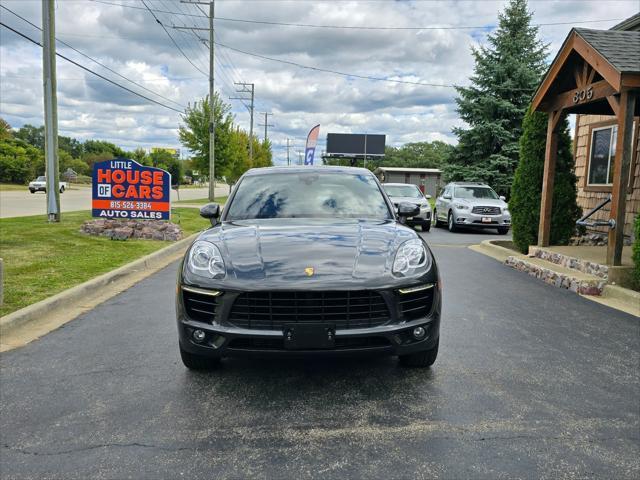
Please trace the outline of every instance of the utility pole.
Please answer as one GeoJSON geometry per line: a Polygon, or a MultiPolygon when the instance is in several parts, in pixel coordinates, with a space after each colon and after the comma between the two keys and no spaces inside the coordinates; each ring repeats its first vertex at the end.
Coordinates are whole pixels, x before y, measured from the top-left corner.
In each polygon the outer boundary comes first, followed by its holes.
{"type": "Polygon", "coordinates": [[[43,75],[45,126],[46,189],[47,205],[47,216],[49,222],[59,222],[61,218],[60,211],[58,146],[57,88],[56,77],[55,19],[55,0],[42,0],[42,16],[43,26],[42,30],[43,40],[43,75]]]}
{"type": "Polygon", "coordinates": [[[289,138],[286,138],[287,160],[287,165],[290,166],[290,149],[291,147],[289,138]]]}
{"type": "Polygon", "coordinates": [[[242,94],[247,94],[251,96],[248,99],[246,96],[242,97],[228,97],[232,100],[250,101],[250,105],[248,106],[245,105],[249,111],[250,115],[249,149],[250,162],[253,163],[253,134],[254,112],[254,90],[255,86],[254,83],[234,82],[234,84],[239,86],[240,88],[236,90],[237,93],[242,94]]]}
{"type": "Polygon", "coordinates": [[[258,124],[258,126],[264,126],[264,138],[265,142],[267,141],[268,137],[267,133],[267,129],[268,127],[272,127],[275,125],[269,124],[268,123],[268,116],[271,115],[271,116],[274,114],[267,112],[262,112],[264,115],[264,124],[258,124]]]}
{"type": "Polygon", "coordinates": [[[215,72],[214,68],[215,54],[214,29],[214,19],[215,15],[214,0],[207,2],[181,0],[181,3],[207,5],[209,6],[209,62],[209,104],[210,108],[209,123],[209,185],[208,198],[211,203],[215,200],[215,113],[214,109],[215,103],[215,72]]]}
{"type": "Polygon", "coordinates": [[[209,58],[210,62],[209,67],[209,98],[210,108],[209,131],[209,169],[210,173],[209,190],[209,201],[214,203],[215,199],[215,110],[215,93],[214,89],[215,81],[215,71],[214,66],[215,54],[214,31],[214,0],[209,3],[209,58]]]}

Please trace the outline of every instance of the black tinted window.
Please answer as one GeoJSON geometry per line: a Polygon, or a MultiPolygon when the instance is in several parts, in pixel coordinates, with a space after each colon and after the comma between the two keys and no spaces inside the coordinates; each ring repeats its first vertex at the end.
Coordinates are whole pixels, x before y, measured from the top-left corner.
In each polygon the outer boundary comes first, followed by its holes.
{"type": "Polygon", "coordinates": [[[271,173],[260,175],[250,175],[242,179],[227,211],[225,220],[238,220],[260,218],[366,218],[386,219],[391,218],[391,214],[374,177],[370,174],[354,174],[342,172],[311,172],[293,172],[271,173]]]}

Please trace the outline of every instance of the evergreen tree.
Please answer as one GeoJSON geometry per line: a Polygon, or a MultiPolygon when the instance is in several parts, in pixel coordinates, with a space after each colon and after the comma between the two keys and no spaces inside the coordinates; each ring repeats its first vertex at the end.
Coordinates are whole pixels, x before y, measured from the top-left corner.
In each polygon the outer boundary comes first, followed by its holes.
{"type": "Polygon", "coordinates": [[[510,189],[515,169],[518,163],[518,140],[521,135],[522,122],[529,103],[544,70],[547,46],[537,39],[538,29],[531,24],[532,15],[527,9],[527,0],[511,0],[503,13],[499,15],[499,28],[488,37],[488,46],[473,49],[475,68],[470,87],[458,87],[457,110],[460,116],[470,127],[453,129],[460,142],[445,168],[445,175],[450,180],[485,181],[501,194],[507,194],[510,189]]]}
{"type": "MultiPolygon", "coordinates": [[[[528,247],[537,243],[539,225],[548,115],[541,112],[532,112],[528,109],[523,122],[523,133],[520,139],[520,161],[515,173],[509,204],[512,220],[513,241],[517,248],[524,253],[528,252],[528,247]]],[[[568,122],[565,117],[559,127],[552,210],[550,242],[554,245],[566,244],[576,229],[576,220],[582,215],[577,203],[576,177],[574,173],[574,160],[568,122]]]]}

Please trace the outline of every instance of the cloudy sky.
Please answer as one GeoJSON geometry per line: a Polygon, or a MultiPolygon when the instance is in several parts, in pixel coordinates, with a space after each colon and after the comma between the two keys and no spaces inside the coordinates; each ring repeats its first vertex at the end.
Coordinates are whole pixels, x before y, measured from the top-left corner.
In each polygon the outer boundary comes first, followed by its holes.
{"type": "MultiPolygon", "coordinates": [[[[234,82],[255,83],[256,134],[263,138],[263,111],[271,112],[269,135],[273,142],[276,164],[286,159],[286,138],[291,138],[293,159],[302,148],[310,126],[321,123],[320,150],[327,132],[385,133],[388,145],[423,140],[457,141],[450,130],[460,122],[455,111],[455,90],[431,85],[465,85],[473,68],[470,47],[482,44],[496,25],[498,12],[504,7],[505,0],[394,1],[216,0],[216,87],[225,99],[234,95],[234,82]],[[355,75],[415,83],[379,81],[318,71],[259,57],[254,55],[355,75]],[[395,27],[386,29],[350,28],[315,28],[309,25],[365,27],[395,27]],[[274,25],[268,22],[303,24],[308,26],[274,25]]],[[[207,28],[208,20],[197,6],[170,0],[56,0],[57,38],[140,85],[131,83],[58,42],[58,52],[135,91],[178,110],[208,93],[208,46],[196,37],[208,38],[208,31],[172,29],[176,26],[207,28]],[[173,38],[176,46],[146,6],[151,9],[173,38]]],[[[180,114],[125,91],[57,58],[59,133],[81,139],[95,138],[111,141],[125,148],[160,146],[180,147],[177,136],[180,114]]],[[[0,115],[15,127],[43,124],[41,48],[0,26],[0,115]]],[[[529,0],[542,39],[550,44],[550,53],[553,57],[572,25],[605,29],[640,10],[640,0],[529,0]]],[[[0,0],[0,4],[41,27],[41,0],[0,0]]],[[[2,8],[0,14],[1,22],[39,41],[41,31],[2,8]]],[[[249,114],[241,101],[230,100],[237,123],[248,130],[249,114]]]]}

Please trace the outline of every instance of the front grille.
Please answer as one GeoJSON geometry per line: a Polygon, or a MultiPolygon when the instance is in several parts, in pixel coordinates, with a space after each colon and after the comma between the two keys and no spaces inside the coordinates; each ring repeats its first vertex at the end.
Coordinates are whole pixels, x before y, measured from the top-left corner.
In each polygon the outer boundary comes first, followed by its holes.
{"type": "Polygon", "coordinates": [[[485,215],[498,215],[502,212],[501,211],[500,207],[494,206],[477,206],[472,208],[472,213],[476,214],[485,215]]]}
{"type": "Polygon", "coordinates": [[[433,303],[435,286],[427,289],[404,294],[398,293],[398,302],[403,319],[408,320],[412,320],[426,316],[430,313],[433,303]]]}
{"type": "Polygon", "coordinates": [[[286,324],[297,323],[326,323],[334,325],[338,329],[364,328],[382,325],[389,321],[390,315],[386,302],[378,292],[366,291],[321,292],[247,292],[242,294],[235,300],[228,318],[229,322],[241,328],[281,330],[286,324]]]}
{"type": "MultiPolygon", "coordinates": [[[[239,350],[284,350],[283,338],[237,338],[230,342],[228,348],[239,350]]],[[[335,349],[362,348],[373,348],[386,347],[390,346],[390,341],[383,337],[335,337],[335,349]]]]}
{"type": "Polygon", "coordinates": [[[217,301],[218,297],[190,291],[183,289],[183,301],[187,315],[191,318],[195,320],[207,322],[212,322],[216,313],[217,301]]]}

